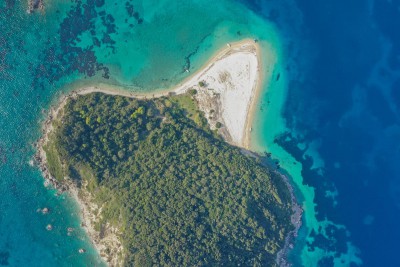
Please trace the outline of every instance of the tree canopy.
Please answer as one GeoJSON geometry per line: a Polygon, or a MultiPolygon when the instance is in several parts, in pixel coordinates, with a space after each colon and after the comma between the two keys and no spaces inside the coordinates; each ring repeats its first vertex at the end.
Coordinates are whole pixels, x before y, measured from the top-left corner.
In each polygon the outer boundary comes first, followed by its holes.
{"type": "Polygon", "coordinates": [[[255,158],[243,154],[239,148],[229,145],[208,128],[204,120],[193,120],[194,115],[182,103],[194,102],[190,95],[144,100],[94,93],[68,100],[61,117],[53,122],[54,128],[46,152],[52,160],[48,162],[50,171],[61,183],[65,177],[71,177],[79,184],[87,184],[82,190],[88,190],[96,202],[103,207],[99,225],[108,223],[119,228],[121,233],[120,238],[126,251],[125,266],[275,266],[276,253],[283,247],[285,237],[292,228],[290,222],[291,208],[290,195],[283,181],[255,158]]]}

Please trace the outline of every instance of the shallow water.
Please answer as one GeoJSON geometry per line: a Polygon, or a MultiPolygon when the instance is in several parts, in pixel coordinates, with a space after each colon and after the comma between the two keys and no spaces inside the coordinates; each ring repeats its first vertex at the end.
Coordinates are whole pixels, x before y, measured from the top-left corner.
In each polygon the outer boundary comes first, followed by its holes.
{"type": "Polygon", "coordinates": [[[396,242],[400,236],[397,224],[400,204],[399,156],[400,67],[399,60],[400,42],[392,25],[400,25],[397,2],[354,1],[350,4],[343,1],[235,1],[229,0],[155,1],[110,1],[94,0],[69,2],[58,0],[47,4],[45,13],[26,14],[25,1],[0,1],[0,210],[0,265],[23,266],[82,266],[103,264],[79,224],[76,206],[71,200],[45,188],[40,173],[28,164],[34,152],[32,144],[40,135],[40,122],[44,117],[43,109],[47,109],[61,93],[83,84],[103,83],[123,86],[134,91],[161,89],[177,84],[189,75],[185,70],[195,71],[226,43],[250,37],[259,40],[263,50],[265,89],[257,105],[258,110],[253,127],[253,147],[258,150],[268,150],[291,178],[305,211],[302,230],[290,259],[298,266],[348,266],[362,262],[367,266],[400,266],[396,253],[396,242]],[[38,213],[36,209],[46,207],[52,209],[49,215],[38,213]],[[67,229],[71,226],[79,229],[71,236],[67,236],[67,229]],[[44,227],[51,223],[55,229],[49,232],[44,227]],[[267,67],[270,61],[277,61],[272,69],[267,67]],[[86,254],[76,252],[82,247],[88,250],[86,254]]]}

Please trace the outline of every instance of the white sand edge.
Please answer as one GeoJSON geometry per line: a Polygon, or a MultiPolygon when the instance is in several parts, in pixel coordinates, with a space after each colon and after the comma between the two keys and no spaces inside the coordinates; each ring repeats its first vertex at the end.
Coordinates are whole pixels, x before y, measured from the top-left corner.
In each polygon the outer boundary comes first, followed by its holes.
{"type": "Polygon", "coordinates": [[[250,141],[251,123],[253,119],[253,115],[254,111],[253,107],[261,89],[261,50],[258,44],[254,40],[248,39],[238,42],[229,44],[208,61],[205,66],[174,88],[152,93],[137,93],[118,89],[105,85],[91,86],[80,88],[70,93],[73,94],[83,95],[98,92],[113,95],[118,95],[133,98],[154,98],[166,96],[171,93],[178,94],[182,94],[193,88],[197,90],[199,94],[195,96],[200,108],[205,114],[211,128],[215,128],[216,122],[219,121],[223,126],[220,132],[228,143],[249,149],[250,141]],[[205,86],[199,86],[199,82],[204,82],[205,86]]]}

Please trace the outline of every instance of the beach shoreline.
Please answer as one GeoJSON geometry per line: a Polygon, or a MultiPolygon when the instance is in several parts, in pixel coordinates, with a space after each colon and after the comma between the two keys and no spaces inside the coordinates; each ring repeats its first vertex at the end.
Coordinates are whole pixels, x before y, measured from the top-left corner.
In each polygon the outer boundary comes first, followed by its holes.
{"type": "MultiPolygon", "coordinates": [[[[257,99],[260,95],[263,88],[264,80],[261,51],[261,47],[257,41],[252,39],[245,39],[239,42],[229,43],[223,48],[215,53],[202,67],[177,85],[166,89],[156,89],[146,93],[127,90],[120,86],[116,86],[102,83],[80,87],[71,91],[67,94],[60,97],[61,99],[79,95],[84,95],[92,93],[102,93],[140,99],[148,99],[162,97],[166,97],[172,94],[178,95],[183,94],[194,88],[198,91],[208,91],[208,99],[196,99],[202,111],[207,115],[206,117],[212,129],[216,129],[215,125],[218,119],[222,120],[240,117],[240,122],[231,123],[231,127],[227,129],[228,133],[224,136],[227,142],[234,145],[248,149],[250,148],[252,126],[255,115],[257,99]],[[224,91],[228,91],[224,83],[216,81],[222,69],[221,66],[228,62],[224,62],[236,56],[242,56],[242,58],[248,58],[253,57],[250,63],[255,69],[252,70],[250,75],[254,76],[255,80],[248,82],[251,84],[243,84],[251,87],[249,90],[245,85],[240,88],[233,88],[237,91],[240,91],[246,94],[244,98],[238,95],[231,95],[224,97],[231,103],[239,107],[225,112],[225,118],[219,114],[219,118],[214,118],[214,120],[210,120],[210,108],[205,107],[208,103],[199,103],[203,101],[215,102],[219,99],[212,99],[211,94],[223,94],[224,91]],[[203,80],[210,84],[203,88],[198,84],[203,80]],[[236,140],[231,140],[232,132],[237,136],[236,140]],[[215,87],[221,87],[218,91],[215,87]],[[210,78],[211,82],[206,78],[210,78]]],[[[241,67],[245,67],[239,65],[232,69],[233,74],[241,74],[241,67]]],[[[241,77],[230,81],[234,83],[241,79],[241,77]]],[[[219,101],[219,105],[223,106],[225,103],[219,101]]],[[[59,105],[54,103],[53,109],[59,105]]],[[[58,103],[63,100],[57,100],[58,103]]]]}
{"type": "MultiPolygon", "coordinates": [[[[66,185],[59,182],[51,175],[48,169],[45,152],[43,147],[48,141],[53,128],[52,121],[63,114],[61,113],[68,99],[92,93],[101,93],[139,99],[149,99],[183,94],[194,88],[198,91],[194,97],[205,115],[212,129],[217,130],[228,143],[250,150],[252,126],[256,109],[256,104],[265,83],[263,72],[262,58],[260,45],[254,40],[246,39],[239,42],[232,43],[220,50],[201,68],[176,86],[166,89],[145,93],[138,93],[133,91],[123,90],[123,88],[104,84],[99,84],[76,89],[60,97],[55,105],[50,108],[48,115],[42,126],[42,136],[35,145],[38,151],[34,157],[47,182],[61,192],[68,192],[76,201],[80,208],[81,218],[87,233],[103,260],[112,266],[118,265],[120,259],[116,259],[117,253],[110,255],[104,254],[105,248],[101,241],[92,221],[87,218],[94,218],[93,211],[88,202],[90,197],[83,198],[78,187],[73,184],[66,185]],[[222,79],[221,75],[228,66],[238,64],[227,71],[230,76],[228,80],[222,79]],[[224,127],[220,130],[215,124],[223,120],[224,127]],[[200,86],[201,82],[205,82],[206,86],[200,86]],[[248,70],[243,72],[243,67],[248,70]],[[239,65],[243,61],[245,65],[239,65]],[[231,108],[225,108],[229,104],[231,108]],[[216,108],[216,113],[212,112],[216,108]],[[230,81],[232,84],[227,85],[230,81]]],[[[124,253],[118,249],[119,243],[115,239],[118,235],[117,229],[111,229],[109,238],[113,240],[111,251],[124,253]]]]}

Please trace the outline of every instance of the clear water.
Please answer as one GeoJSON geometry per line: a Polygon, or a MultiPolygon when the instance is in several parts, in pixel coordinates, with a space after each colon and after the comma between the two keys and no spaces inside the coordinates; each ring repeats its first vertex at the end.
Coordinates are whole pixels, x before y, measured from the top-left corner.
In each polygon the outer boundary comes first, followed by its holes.
{"type": "Polygon", "coordinates": [[[106,1],[98,0],[76,1],[48,1],[45,13],[26,14],[26,1],[0,0],[0,265],[21,266],[96,266],[104,265],[81,228],[76,204],[66,196],[56,196],[54,191],[45,188],[40,173],[28,163],[35,151],[31,144],[40,136],[40,123],[44,115],[43,111],[56,101],[60,94],[78,86],[102,83],[121,86],[133,91],[155,90],[174,86],[187,76],[185,69],[196,70],[228,42],[248,38],[259,39],[263,50],[265,89],[258,103],[258,110],[254,124],[253,147],[258,150],[271,152],[292,180],[305,211],[301,232],[290,258],[296,266],[350,266],[362,264],[369,266],[400,266],[396,253],[400,232],[395,222],[399,219],[400,196],[399,149],[400,72],[399,67],[400,41],[395,29],[400,23],[398,14],[399,4],[395,1],[298,1],[283,0],[258,1],[208,0],[174,1],[106,1]],[[36,209],[46,207],[52,209],[49,215],[38,213],[36,209]],[[67,235],[67,227],[77,228],[72,236],[67,235]],[[53,231],[45,230],[47,223],[55,226],[53,231]],[[86,248],[87,254],[78,254],[78,248],[86,248]],[[274,62],[272,68],[265,62],[274,62]]]}

